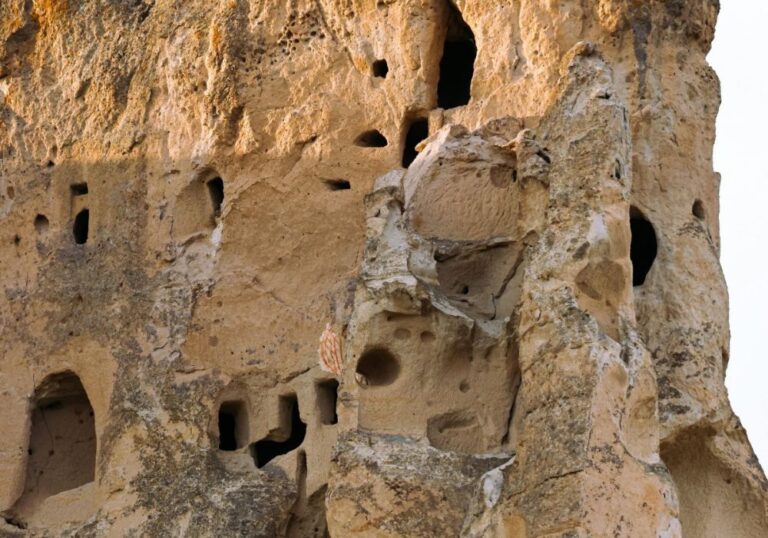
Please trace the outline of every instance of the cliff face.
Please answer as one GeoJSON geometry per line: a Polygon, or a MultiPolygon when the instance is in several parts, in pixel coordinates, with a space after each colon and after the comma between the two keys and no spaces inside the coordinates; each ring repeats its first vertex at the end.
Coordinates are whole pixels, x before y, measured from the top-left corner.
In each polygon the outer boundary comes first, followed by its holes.
{"type": "Polygon", "coordinates": [[[0,275],[3,290],[0,374],[0,531],[6,535],[175,536],[761,537],[768,535],[768,483],[729,404],[723,382],[728,359],[728,302],[719,262],[718,185],[711,158],[719,94],[717,78],[705,61],[718,12],[718,0],[484,0],[302,0],[154,1],[3,0],[0,4],[0,275]]]}

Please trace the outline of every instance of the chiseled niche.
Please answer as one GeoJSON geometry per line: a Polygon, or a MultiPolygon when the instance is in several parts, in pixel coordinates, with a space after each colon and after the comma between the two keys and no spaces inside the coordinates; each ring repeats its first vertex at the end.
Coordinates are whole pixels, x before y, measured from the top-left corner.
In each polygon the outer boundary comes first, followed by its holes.
{"type": "Polygon", "coordinates": [[[173,224],[174,236],[178,239],[183,239],[195,234],[208,233],[215,228],[221,215],[225,197],[225,182],[215,172],[211,172],[207,175],[194,180],[183,188],[176,199],[176,205],[173,217],[173,224]]]}
{"type": "Polygon", "coordinates": [[[671,473],[677,492],[683,535],[699,538],[714,538],[726,536],[733,538],[756,538],[763,535],[768,523],[762,502],[742,477],[713,452],[714,440],[714,431],[703,429],[694,429],[677,436],[673,441],[664,442],[661,447],[661,457],[671,473]]]}
{"type": "Polygon", "coordinates": [[[88,185],[85,181],[78,183],[74,183],[70,185],[70,200],[72,219],[72,233],[75,244],[82,245],[88,241],[89,235],[89,228],[90,212],[88,207],[89,193],[88,185]]]}
{"type": "Polygon", "coordinates": [[[244,447],[248,444],[249,430],[248,411],[246,403],[240,400],[229,400],[220,404],[218,415],[219,449],[225,451],[234,451],[244,447]]]}
{"type": "Polygon", "coordinates": [[[95,429],[94,412],[86,392],[78,376],[70,371],[48,375],[36,389],[31,404],[31,423],[25,484],[22,496],[14,509],[23,519],[32,514],[46,499],[66,491],[75,489],[94,481],[97,444],[95,429]]]}

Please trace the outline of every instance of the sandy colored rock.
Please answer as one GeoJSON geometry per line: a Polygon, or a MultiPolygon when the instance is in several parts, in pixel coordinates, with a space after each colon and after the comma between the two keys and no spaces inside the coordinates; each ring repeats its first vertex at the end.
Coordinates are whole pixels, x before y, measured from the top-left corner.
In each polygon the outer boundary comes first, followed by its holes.
{"type": "Polygon", "coordinates": [[[717,78],[706,62],[719,6],[717,0],[620,1],[280,0],[87,2],[6,0],[0,3],[0,320],[0,534],[11,536],[365,536],[758,538],[768,535],[768,482],[730,405],[723,381],[729,357],[728,297],[719,261],[718,182],[711,160],[719,93],[717,78]]]}

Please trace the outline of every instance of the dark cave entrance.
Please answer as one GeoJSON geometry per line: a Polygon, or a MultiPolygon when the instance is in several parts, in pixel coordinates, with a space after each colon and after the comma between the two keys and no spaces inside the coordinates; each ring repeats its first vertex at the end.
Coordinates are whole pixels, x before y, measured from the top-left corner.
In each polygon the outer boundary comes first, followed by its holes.
{"type": "Polygon", "coordinates": [[[448,5],[448,26],[442,56],[440,62],[440,76],[437,89],[437,96],[438,106],[444,109],[448,109],[468,104],[471,96],[471,85],[474,72],[474,64],[477,53],[477,49],[473,32],[463,19],[457,8],[449,0],[448,5]]]}

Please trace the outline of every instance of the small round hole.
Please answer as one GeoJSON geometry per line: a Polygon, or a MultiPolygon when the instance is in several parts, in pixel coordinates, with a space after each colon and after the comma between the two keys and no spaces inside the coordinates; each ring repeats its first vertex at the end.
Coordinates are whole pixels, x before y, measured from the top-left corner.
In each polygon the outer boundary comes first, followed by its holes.
{"type": "Polygon", "coordinates": [[[357,364],[356,373],[363,378],[366,386],[384,386],[392,384],[398,377],[400,370],[400,366],[398,361],[390,352],[385,349],[379,348],[374,348],[365,352],[360,358],[357,364]]]}

